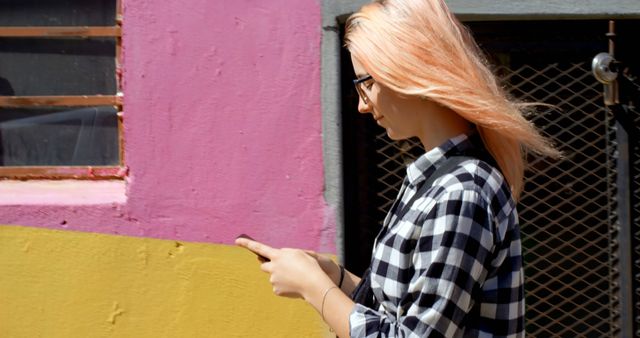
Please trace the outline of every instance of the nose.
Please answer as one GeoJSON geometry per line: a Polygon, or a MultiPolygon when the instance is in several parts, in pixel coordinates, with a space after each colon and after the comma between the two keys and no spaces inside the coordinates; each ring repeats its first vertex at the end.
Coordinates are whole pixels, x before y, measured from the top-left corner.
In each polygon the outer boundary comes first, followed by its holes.
{"type": "Polygon", "coordinates": [[[369,103],[365,103],[361,96],[360,98],[359,96],[358,105],[358,111],[362,114],[372,113],[371,112],[371,106],[369,101],[369,103]]]}

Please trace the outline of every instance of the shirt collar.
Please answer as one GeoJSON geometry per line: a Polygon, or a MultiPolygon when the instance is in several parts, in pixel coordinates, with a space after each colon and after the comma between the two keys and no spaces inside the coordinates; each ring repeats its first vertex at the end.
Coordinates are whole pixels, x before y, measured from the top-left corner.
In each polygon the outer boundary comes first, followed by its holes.
{"type": "Polygon", "coordinates": [[[407,177],[409,182],[412,186],[416,186],[429,177],[441,164],[444,160],[454,155],[460,154],[476,147],[472,140],[473,137],[465,134],[461,134],[448,140],[439,146],[432,149],[418,158],[411,164],[407,168],[407,177]]]}

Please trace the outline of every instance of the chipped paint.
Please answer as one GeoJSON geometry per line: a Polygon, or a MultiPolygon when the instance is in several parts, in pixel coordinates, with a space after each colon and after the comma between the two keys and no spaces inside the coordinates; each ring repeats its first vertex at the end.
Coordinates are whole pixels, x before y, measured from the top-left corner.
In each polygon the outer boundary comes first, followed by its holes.
{"type": "Polygon", "coordinates": [[[110,314],[108,319],[107,320],[110,324],[115,325],[116,321],[116,317],[120,316],[125,312],[123,309],[119,308],[119,306],[118,302],[114,302],[112,308],[111,314],[110,314]]]}

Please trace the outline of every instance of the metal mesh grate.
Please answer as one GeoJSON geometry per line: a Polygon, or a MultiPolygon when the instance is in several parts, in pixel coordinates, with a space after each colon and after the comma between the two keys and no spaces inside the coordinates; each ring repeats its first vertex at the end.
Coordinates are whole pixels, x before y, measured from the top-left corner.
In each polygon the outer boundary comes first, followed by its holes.
{"type": "Polygon", "coordinates": [[[376,150],[379,160],[377,166],[379,170],[378,182],[381,189],[377,194],[380,202],[376,210],[378,214],[376,219],[379,220],[379,225],[382,226],[383,221],[398,193],[399,188],[403,179],[406,174],[405,168],[418,157],[423,150],[418,139],[411,139],[394,142],[389,139],[386,135],[386,131],[383,131],[377,134],[375,142],[376,150]]]}
{"type": "MultiPolygon", "coordinates": [[[[617,262],[615,200],[615,161],[612,156],[615,136],[609,126],[610,114],[602,107],[601,88],[592,76],[588,64],[551,64],[539,70],[526,65],[517,69],[499,68],[498,72],[511,91],[513,95],[527,101],[545,102],[558,106],[561,110],[553,110],[531,116],[531,120],[567,154],[565,160],[557,161],[536,157],[530,157],[531,169],[526,178],[525,190],[519,207],[525,260],[527,310],[527,334],[537,337],[562,336],[570,337],[581,336],[605,337],[618,335],[617,273],[616,266],[617,262]]],[[[378,183],[384,188],[379,194],[378,219],[382,220],[396,195],[405,172],[406,165],[422,152],[419,141],[411,140],[396,143],[390,141],[383,131],[376,136],[377,152],[380,158],[378,168],[382,173],[378,183]]]]}
{"type": "Polygon", "coordinates": [[[525,66],[513,71],[503,69],[513,94],[525,100],[546,102],[556,105],[561,109],[534,115],[531,119],[546,134],[553,139],[567,157],[560,162],[532,156],[530,162],[532,169],[526,179],[525,193],[519,205],[525,260],[527,303],[527,332],[534,336],[592,336],[596,337],[615,336],[617,325],[616,305],[613,300],[618,291],[612,281],[617,280],[615,236],[616,219],[612,212],[615,208],[615,162],[610,155],[612,134],[609,126],[610,114],[602,107],[601,85],[595,81],[587,64],[560,65],[552,64],[540,70],[525,66]]]}

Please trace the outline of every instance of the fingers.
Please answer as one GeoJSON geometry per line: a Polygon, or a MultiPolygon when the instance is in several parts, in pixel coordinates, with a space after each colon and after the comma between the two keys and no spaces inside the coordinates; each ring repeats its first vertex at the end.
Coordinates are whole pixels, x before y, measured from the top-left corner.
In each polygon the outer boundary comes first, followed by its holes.
{"type": "Polygon", "coordinates": [[[260,269],[264,272],[271,274],[272,270],[272,263],[270,262],[265,262],[260,265],[260,269]]]}
{"type": "Polygon", "coordinates": [[[260,256],[261,256],[265,259],[270,260],[274,257],[277,252],[277,250],[265,244],[246,238],[240,237],[235,240],[236,245],[243,247],[255,253],[260,256]]]}
{"type": "Polygon", "coordinates": [[[319,256],[318,255],[315,251],[309,250],[305,250],[305,253],[312,257],[316,259],[318,259],[319,256]]]}

